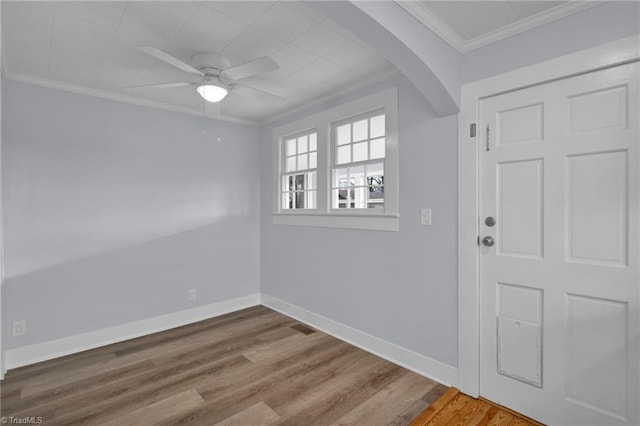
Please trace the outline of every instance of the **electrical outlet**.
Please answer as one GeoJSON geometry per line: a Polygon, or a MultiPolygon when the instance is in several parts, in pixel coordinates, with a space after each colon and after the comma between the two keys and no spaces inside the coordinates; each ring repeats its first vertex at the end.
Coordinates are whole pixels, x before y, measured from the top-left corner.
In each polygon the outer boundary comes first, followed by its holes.
{"type": "Polygon", "coordinates": [[[190,289],[188,293],[188,300],[191,301],[195,301],[197,297],[197,293],[196,289],[190,289]]]}
{"type": "Polygon", "coordinates": [[[26,320],[21,320],[17,321],[13,321],[13,336],[18,336],[25,335],[26,333],[26,320]]]}

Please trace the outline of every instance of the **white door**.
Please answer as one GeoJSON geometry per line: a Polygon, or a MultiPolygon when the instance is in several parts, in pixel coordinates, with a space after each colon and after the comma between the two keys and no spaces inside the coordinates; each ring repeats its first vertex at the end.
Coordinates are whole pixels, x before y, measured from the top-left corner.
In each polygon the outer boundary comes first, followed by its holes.
{"type": "Polygon", "coordinates": [[[548,424],[595,425],[640,424],[640,319],[639,308],[640,296],[639,129],[638,62],[577,76],[480,101],[480,238],[494,238],[481,244],[480,371],[480,394],[487,398],[548,424]]]}

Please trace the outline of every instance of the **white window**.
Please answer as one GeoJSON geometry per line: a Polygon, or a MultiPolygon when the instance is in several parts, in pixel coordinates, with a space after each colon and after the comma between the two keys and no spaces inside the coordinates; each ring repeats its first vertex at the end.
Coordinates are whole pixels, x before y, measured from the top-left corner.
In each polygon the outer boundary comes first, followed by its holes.
{"type": "Polygon", "coordinates": [[[383,109],[333,124],[331,133],[332,137],[333,160],[332,175],[332,209],[372,208],[384,209],[384,171],[385,147],[385,114],[383,109]]]}
{"type": "Polygon", "coordinates": [[[317,197],[317,133],[314,131],[283,138],[282,143],[281,180],[280,190],[282,194],[281,201],[281,209],[285,210],[302,209],[315,209],[317,197]]]}
{"type": "Polygon", "coordinates": [[[288,224],[382,230],[398,230],[397,117],[397,88],[393,87],[372,95],[359,99],[280,127],[274,130],[274,224],[288,224]]]}

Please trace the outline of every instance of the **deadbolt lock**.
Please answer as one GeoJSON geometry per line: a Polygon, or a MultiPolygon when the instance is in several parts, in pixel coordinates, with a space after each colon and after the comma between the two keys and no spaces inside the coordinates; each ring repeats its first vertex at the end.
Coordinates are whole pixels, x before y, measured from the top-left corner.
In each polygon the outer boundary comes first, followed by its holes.
{"type": "Polygon", "coordinates": [[[485,225],[489,227],[493,227],[494,226],[496,222],[494,217],[489,216],[485,218],[485,225]]]}

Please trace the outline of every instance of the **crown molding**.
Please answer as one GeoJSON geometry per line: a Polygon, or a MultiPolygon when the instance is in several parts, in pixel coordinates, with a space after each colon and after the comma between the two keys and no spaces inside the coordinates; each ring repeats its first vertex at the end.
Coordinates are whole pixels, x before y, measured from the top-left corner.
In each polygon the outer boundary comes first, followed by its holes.
{"type": "Polygon", "coordinates": [[[310,102],[302,102],[291,107],[282,112],[277,114],[262,121],[260,124],[264,125],[273,123],[286,118],[296,113],[303,111],[308,111],[314,107],[322,104],[328,101],[342,97],[351,93],[359,89],[375,82],[384,80],[400,73],[398,69],[394,67],[390,67],[390,68],[363,80],[353,85],[350,85],[340,90],[333,92],[329,95],[310,102]]]}
{"type": "Polygon", "coordinates": [[[606,1],[571,1],[515,22],[479,36],[468,40],[464,39],[425,6],[424,1],[413,1],[393,0],[400,6],[408,12],[460,53],[465,53],[526,31],[560,19],[583,10],[596,6],[606,1]]]}
{"type": "MultiPolygon", "coordinates": [[[[5,70],[4,78],[18,82],[50,88],[78,94],[90,96],[113,101],[151,108],[200,117],[217,121],[217,117],[212,117],[206,114],[206,112],[191,108],[179,106],[157,101],[130,96],[114,92],[82,86],[34,76],[30,75],[7,72],[5,70]]],[[[220,118],[221,121],[247,125],[259,125],[260,123],[256,121],[247,120],[221,115],[220,118]]]]}

